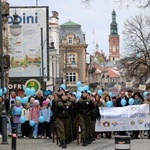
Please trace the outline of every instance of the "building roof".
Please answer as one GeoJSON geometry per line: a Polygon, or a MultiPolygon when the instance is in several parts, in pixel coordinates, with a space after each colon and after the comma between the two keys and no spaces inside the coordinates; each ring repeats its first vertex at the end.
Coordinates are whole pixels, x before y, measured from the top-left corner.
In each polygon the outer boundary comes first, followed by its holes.
{"type": "Polygon", "coordinates": [[[73,33],[71,34],[75,34],[74,35],[78,40],[79,38],[80,44],[86,44],[86,42],[84,38],[85,37],[82,31],[81,27],[82,26],[78,24],[73,22],[70,20],[69,21],[61,25],[60,32],[59,33],[59,37],[60,45],[63,38],[64,39],[65,39],[67,35],[73,33]]]}
{"type": "Polygon", "coordinates": [[[62,26],[81,26],[81,25],[74,22],[72,22],[69,18],[69,21],[61,25],[62,26]]]}
{"type": "Polygon", "coordinates": [[[120,75],[119,71],[113,70],[115,69],[107,68],[108,74],[110,79],[111,78],[116,78],[120,77],[120,75]]]}

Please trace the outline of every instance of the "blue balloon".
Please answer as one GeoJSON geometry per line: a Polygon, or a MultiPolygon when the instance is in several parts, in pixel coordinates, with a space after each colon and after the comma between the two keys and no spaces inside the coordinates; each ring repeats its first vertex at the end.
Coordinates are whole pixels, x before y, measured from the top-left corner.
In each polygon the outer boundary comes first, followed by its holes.
{"type": "Polygon", "coordinates": [[[112,99],[113,95],[112,92],[109,92],[109,95],[112,99]]]}
{"type": "Polygon", "coordinates": [[[106,104],[107,107],[112,107],[113,105],[112,101],[107,101],[106,104]]]}
{"type": "Polygon", "coordinates": [[[87,91],[89,90],[89,87],[87,85],[82,88],[87,91]]]}
{"type": "Polygon", "coordinates": [[[18,107],[16,108],[15,109],[15,114],[17,115],[21,115],[21,109],[22,108],[18,107]]]}
{"type": "Polygon", "coordinates": [[[143,94],[144,98],[146,98],[148,93],[146,90],[143,94]]]}
{"type": "Polygon", "coordinates": [[[21,103],[21,97],[20,96],[16,96],[16,101],[20,101],[21,103]]]}
{"type": "Polygon", "coordinates": [[[65,90],[66,90],[66,87],[63,83],[60,87],[65,90]]]}
{"type": "Polygon", "coordinates": [[[25,117],[21,116],[20,119],[19,119],[21,124],[25,123],[25,117]]]}
{"type": "Polygon", "coordinates": [[[79,92],[76,94],[76,98],[79,99],[81,98],[81,92],[79,92]]]}
{"type": "Polygon", "coordinates": [[[121,101],[121,105],[124,106],[125,106],[127,102],[125,101],[127,100],[123,99],[121,101]]]}
{"type": "Polygon", "coordinates": [[[129,104],[132,105],[134,104],[134,99],[132,98],[129,99],[129,104]]]}
{"type": "Polygon", "coordinates": [[[4,94],[8,93],[7,92],[7,88],[5,86],[4,88],[4,94]]]}
{"type": "Polygon", "coordinates": [[[41,115],[38,119],[39,122],[42,123],[44,122],[44,117],[42,116],[41,115]]]}
{"type": "Polygon", "coordinates": [[[81,87],[82,85],[80,81],[77,81],[76,84],[77,87],[81,87]]]}
{"type": "Polygon", "coordinates": [[[80,92],[84,91],[83,90],[83,87],[79,87],[78,90],[80,92]]]}
{"type": "Polygon", "coordinates": [[[21,99],[21,103],[24,104],[28,102],[28,97],[24,97],[21,99]]]}
{"type": "Polygon", "coordinates": [[[103,93],[102,90],[98,90],[97,94],[100,96],[102,96],[103,93]]]}
{"type": "Polygon", "coordinates": [[[36,92],[34,88],[31,88],[30,91],[30,95],[33,96],[35,95],[35,91],[36,92]]]}
{"type": "Polygon", "coordinates": [[[25,95],[28,96],[30,95],[30,88],[26,88],[24,92],[25,95]]]}
{"type": "Polygon", "coordinates": [[[29,124],[32,128],[35,124],[35,123],[32,119],[29,123],[29,124]]]}
{"type": "Polygon", "coordinates": [[[4,95],[1,93],[3,93],[1,88],[0,91],[0,96],[4,95]]]}

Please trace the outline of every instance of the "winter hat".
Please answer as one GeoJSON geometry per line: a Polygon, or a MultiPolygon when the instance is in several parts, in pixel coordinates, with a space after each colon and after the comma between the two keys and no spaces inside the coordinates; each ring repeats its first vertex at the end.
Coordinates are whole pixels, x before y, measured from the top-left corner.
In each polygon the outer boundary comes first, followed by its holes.
{"type": "Polygon", "coordinates": [[[37,103],[39,106],[39,100],[34,100],[33,104],[34,103],[37,103]]]}
{"type": "Polygon", "coordinates": [[[48,103],[48,101],[44,100],[42,104],[43,104],[47,105],[48,103]]]}

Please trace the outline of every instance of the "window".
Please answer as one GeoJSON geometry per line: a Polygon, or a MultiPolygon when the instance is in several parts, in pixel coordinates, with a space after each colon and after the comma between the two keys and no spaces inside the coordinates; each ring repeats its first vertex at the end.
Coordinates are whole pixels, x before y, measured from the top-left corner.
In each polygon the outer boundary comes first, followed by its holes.
{"type": "Polygon", "coordinates": [[[73,41],[72,37],[69,37],[68,40],[68,44],[73,44],[73,41]]]}
{"type": "Polygon", "coordinates": [[[74,84],[76,83],[76,72],[67,72],[66,77],[67,83],[74,84]]]}
{"type": "Polygon", "coordinates": [[[67,63],[70,64],[74,61],[75,61],[75,59],[76,55],[74,54],[67,54],[67,63]]]}

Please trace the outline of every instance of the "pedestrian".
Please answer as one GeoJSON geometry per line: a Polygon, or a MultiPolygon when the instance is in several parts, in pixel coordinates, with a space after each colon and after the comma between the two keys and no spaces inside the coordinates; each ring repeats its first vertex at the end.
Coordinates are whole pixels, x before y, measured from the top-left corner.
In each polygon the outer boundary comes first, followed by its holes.
{"type": "Polygon", "coordinates": [[[34,107],[33,106],[33,104],[35,99],[32,95],[29,99],[29,102],[28,100],[30,108],[34,107]]]}
{"type": "Polygon", "coordinates": [[[48,101],[45,100],[45,102],[44,100],[41,108],[40,111],[40,116],[44,117],[44,122],[39,124],[40,126],[40,133],[38,134],[42,135],[42,139],[44,139],[46,137],[48,140],[50,137],[50,130],[49,132],[50,128],[50,121],[52,113],[49,106],[47,105],[49,104],[48,101]]]}
{"type": "Polygon", "coordinates": [[[30,133],[31,129],[30,125],[29,124],[30,112],[30,108],[29,103],[25,103],[23,106],[23,107],[22,111],[21,116],[25,118],[25,123],[22,124],[22,137],[25,138],[29,138],[30,133]]]}
{"type": "MultiPolygon", "coordinates": [[[[104,99],[105,101],[105,107],[108,107],[106,105],[108,101],[111,101],[111,99],[109,95],[106,95],[104,99]]],[[[105,132],[105,137],[109,139],[111,139],[111,132],[105,132]]]]}
{"type": "MultiPolygon", "coordinates": [[[[120,91],[120,96],[117,98],[116,103],[116,107],[124,107],[121,103],[122,100],[124,99],[126,102],[125,106],[128,106],[129,105],[128,100],[129,102],[129,98],[125,95],[125,91],[123,90],[120,91]]],[[[119,131],[118,134],[120,135],[124,135],[122,136],[126,135],[126,131],[119,131]]]]}
{"type": "Polygon", "coordinates": [[[66,141],[68,141],[70,128],[70,121],[72,121],[72,112],[73,114],[72,109],[71,102],[67,101],[67,97],[66,93],[62,93],[62,100],[57,103],[55,115],[56,115],[57,127],[57,133],[60,144],[59,146],[61,146],[63,148],[67,148],[67,144],[66,141]]]}
{"type": "Polygon", "coordinates": [[[3,97],[0,96],[0,138],[2,138],[2,116],[1,118],[2,112],[2,105],[3,97]]]}
{"type": "Polygon", "coordinates": [[[22,106],[20,102],[21,101],[17,101],[16,100],[15,105],[12,111],[12,115],[14,120],[14,124],[17,130],[17,137],[20,138],[21,136],[21,125],[20,120],[21,114],[22,106]]]}
{"type": "Polygon", "coordinates": [[[36,94],[35,99],[39,101],[39,105],[42,106],[42,102],[44,101],[43,92],[40,90],[38,90],[36,94]]]}
{"type": "Polygon", "coordinates": [[[30,120],[34,121],[35,124],[34,125],[32,128],[32,136],[35,140],[37,138],[38,134],[38,121],[40,110],[39,101],[38,100],[34,100],[33,105],[33,106],[30,111],[30,119],[28,120],[32,121],[30,120]]]}
{"type": "Polygon", "coordinates": [[[92,130],[91,138],[91,142],[94,141],[95,141],[95,136],[97,136],[95,133],[95,129],[96,119],[99,123],[100,122],[100,118],[101,118],[98,104],[93,95],[91,95],[90,98],[94,105],[94,106],[91,112],[91,132],[92,130]]]}
{"type": "MultiPolygon", "coordinates": [[[[140,98],[141,96],[139,92],[137,92],[133,94],[134,102],[133,106],[134,105],[138,105],[143,104],[143,100],[140,98]]],[[[131,138],[139,139],[139,136],[138,138],[140,131],[136,130],[134,130],[133,133],[133,137],[131,138]]]]}
{"type": "Polygon", "coordinates": [[[79,121],[79,125],[81,130],[82,146],[87,146],[89,144],[90,136],[91,136],[90,133],[91,127],[90,129],[91,125],[91,111],[94,107],[94,105],[91,100],[90,100],[86,97],[88,97],[88,94],[86,90],[84,90],[80,93],[82,93],[81,97],[77,103],[76,108],[77,114],[77,118],[79,121]]]}
{"type": "MultiPolygon", "coordinates": [[[[99,108],[101,107],[104,107],[105,105],[105,101],[103,99],[103,102],[101,96],[96,93],[95,97],[94,95],[95,99],[95,104],[96,102],[99,108]]],[[[99,139],[101,135],[101,138],[103,138],[103,132],[96,132],[96,136],[98,140],[99,139]]]]}

